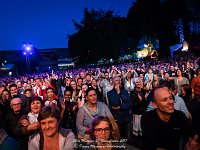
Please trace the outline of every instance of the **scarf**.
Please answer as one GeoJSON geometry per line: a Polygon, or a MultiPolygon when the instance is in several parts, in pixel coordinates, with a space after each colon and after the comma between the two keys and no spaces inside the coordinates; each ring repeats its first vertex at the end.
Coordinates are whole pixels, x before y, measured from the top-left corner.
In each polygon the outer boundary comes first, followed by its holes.
{"type": "Polygon", "coordinates": [[[8,136],[6,132],[2,129],[0,129],[0,145],[2,145],[2,144],[8,136]]]}

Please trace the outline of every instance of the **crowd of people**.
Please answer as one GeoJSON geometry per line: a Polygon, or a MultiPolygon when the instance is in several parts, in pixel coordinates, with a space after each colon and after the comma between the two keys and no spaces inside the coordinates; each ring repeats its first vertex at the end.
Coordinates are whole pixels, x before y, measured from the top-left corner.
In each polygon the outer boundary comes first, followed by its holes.
{"type": "Polygon", "coordinates": [[[141,149],[148,150],[164,149],[175,150],[183,149],[188,150],[196,150],[200,149],[200,123],[199,119],[200,113],[200,71],[199,58],[181,58],[175,61],[170,60],[160,61],[162,60],[144,61],[92,68],[79,68],[62,71],[58,70],[53,70],[50,72],[29,74],[13,77],[4,77],[0,79],[0,150],[6,150],[10,149],[15,150],[51,150],[96,149],[100,150],[123,149],[132,149],[129,145],[133,145],[141,149]]]}

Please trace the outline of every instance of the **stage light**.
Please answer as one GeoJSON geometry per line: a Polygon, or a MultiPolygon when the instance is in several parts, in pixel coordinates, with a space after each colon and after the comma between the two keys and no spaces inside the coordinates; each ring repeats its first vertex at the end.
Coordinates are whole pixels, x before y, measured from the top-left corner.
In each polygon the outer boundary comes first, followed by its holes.
{"type": "Polygon", "coordinates": [[[33,47],[30,43],[24,43],[22,48],[23,52],[23,56],[24,54],[26,57],[26,63],[28,72],[30,72],[30,61],[29,56],[33,54],[32,52],[34,48],[33,47]]]}
{"type": "Polygon", "coordinates": [[[30,51],[31,49],[30,45],[29,47],[28,45],[25,49],[26,51],[30,51]]]}
{"type": "Polygon", "coordinates": [[[12,76],[12,72],[9,72],[8,75],[11,76],[12,76]]]}

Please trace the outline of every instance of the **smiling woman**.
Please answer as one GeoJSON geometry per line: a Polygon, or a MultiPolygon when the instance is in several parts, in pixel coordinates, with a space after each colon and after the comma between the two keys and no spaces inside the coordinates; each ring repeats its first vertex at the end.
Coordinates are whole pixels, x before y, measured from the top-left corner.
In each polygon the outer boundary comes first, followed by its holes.
{"type": "Polygon", "coordinates": [[[32,150],[46,149],[61,150],[73,150],[75,146],[75,136],[73,132],[70,131],[72,130],[67,129],[59,128],[60,114],[60,112],[58,108],[54,106],[44,106],[38,116],[38,120],[40,123],[41,129],[41,133],[39,133],[35,135],[30,139],[29,144],[29,149],[32,150]]]}

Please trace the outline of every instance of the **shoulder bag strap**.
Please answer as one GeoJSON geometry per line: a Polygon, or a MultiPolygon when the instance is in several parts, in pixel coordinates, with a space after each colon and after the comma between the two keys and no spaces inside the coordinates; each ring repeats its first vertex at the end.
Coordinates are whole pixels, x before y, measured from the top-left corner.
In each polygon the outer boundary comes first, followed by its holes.
{"type": "Polygon", "coordinates": [[[84,110],[89,116],[92,120],[94,119],[87,108],[84,106],[82,106],[84,110]]]}
{"type": "Polygon", "coordinates": [[[42,132],[39,132],[40,137],[39,146],[39,150],[43,150],[44,141],[44,137],[42,132]]]}

